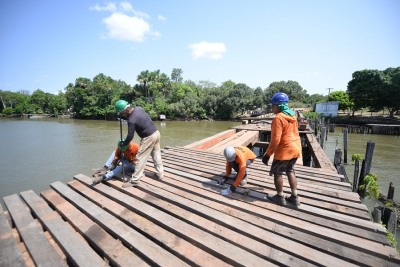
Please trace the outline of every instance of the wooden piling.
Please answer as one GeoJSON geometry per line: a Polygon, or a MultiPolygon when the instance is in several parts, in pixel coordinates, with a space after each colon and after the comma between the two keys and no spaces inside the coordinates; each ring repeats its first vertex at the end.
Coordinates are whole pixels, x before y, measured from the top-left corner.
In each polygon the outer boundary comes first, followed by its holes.
{"type": "Polygon", "coordinates": [[[353,178],[353,186],[352,191],[355,192],[357,191],[358,187],[359,168],[359,159],[355,159],[354,175],[353,178]]]}
{"type": "Polygon", "coordinates": [[[392,182],[390,182],[387,196],[388,201],[389,199],[392,200],[394,199],[394,189],[395,189],[392,182]]]}
{"type": "Polygon", "coordinates": [[[348,146],[348,130],[349,129],[345,128],[343,133],[344,147],[344,164],[345,164],[349,163],[347,162],[348,146]]]}
{"type": "Polygon", "coordinates": [[[374,142],[368,141],[366,150],[365,159],[365,175],[369,174],[371,169],[372,158],[374,150],[375,143],[374,142]]]}
{"type": "Polygon", "coordinates": [[[321,132],[321,137],[320,142],[321,140],[321,146],[323,150],[324,148],[324,147],[326,136],[326,127],[322,127],[321,132]]]}

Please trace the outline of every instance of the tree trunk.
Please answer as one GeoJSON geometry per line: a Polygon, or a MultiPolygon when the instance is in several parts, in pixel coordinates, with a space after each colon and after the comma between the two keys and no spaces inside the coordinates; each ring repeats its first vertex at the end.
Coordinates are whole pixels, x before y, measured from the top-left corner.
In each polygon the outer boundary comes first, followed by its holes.
{"type": "Polygon", "coordinates": [[[6,106],[1,96],[0,97],[1,101],[4,109],[5,107],[6,109],[6,106]]]}

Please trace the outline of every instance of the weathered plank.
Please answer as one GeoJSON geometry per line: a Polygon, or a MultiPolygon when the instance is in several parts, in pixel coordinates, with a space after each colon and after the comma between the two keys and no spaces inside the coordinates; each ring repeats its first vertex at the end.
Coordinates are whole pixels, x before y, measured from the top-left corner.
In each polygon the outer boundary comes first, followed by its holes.
{"type": "Polygon", "coordinates": [[[54,239],[62,249],[69,261],[78,266],[105,266],[106,264],[80,236],[69,226],[63,221],[59,214],[51,209],[41,197],[37,196],[32,190],[28,190],[20,193],[20,194],[29,207],[48,231],[49,231],[54,239]]]}
{"type": "Polygon", "coordinates": [[[0,266],[4,266],[4,267],[8,266],[13,267],[26,266],[25,261],[16,241],[13,235],[11,227],[8,222],[1,205],[0,206],[0,266]]]}
{"type": "MultiPolygon", "coordinates": [[[[334,232],[324,227],[293,218],[288,217],[263,209],[257,208],[247,202],[225,201],[227,198],[213,192],[205,192],[201,189],[189,186],[186,184],[173,181],[170,183],[173,187],[165,184],[166,180],[163,184],[153,179],[146,178],[142,180],[146,183],[155,187],[149,187],[148,185],[140,186],[141,189],[161,197],[192,210],[207,210],[208,207],[212,207],[213,211],[206,211],[202,212],[203,216],[210,216],[216,210],[258,226],[280,234],[301,243],[305,243],[310,245],[319,250],[325,250],[326,253],[335,253],[339,256],[345,257],[349,260],[357,259],[357,262],[369,263],[386,261],[390,264],[390,257],[375,258],[394,251],[386,242],[386,246],[354,236],[350,234],[344,234],[340,232],[334,232]],[[342,247],[347,246],[346,252],[342,247]],[[377,254],[372,257],[371,254],[377,254]],[[199,206],[201,204],[205,206],[199,206]]],[[[254,235],[258,237],[262,236],[262,231],[255,231],[254,235]]],[[[239,228],[245,229],[249,235],[251,227],[246,226],[245,228],[237,226],[239,228]]],[[[214,220],[220,220],[224,216],[219,215],[215,215],[214,220]]],[[[285,248],[279,248],[283,252],[285,248]]],[[[252,203],[255,201],[248,199],[252,203]]],[[[277,245],[276,240],[273,244],[277,245]]],[[[271,240],[270,236],[267,240],[271,240]]],[[[302,251],[298,249],[294,251],[302,251]]]]}
{"type": "Polygon", "coordinates": [[[113,197],[113,192],[104,187],[106,186],[101,184],[90,188],[77,181],[72,181],[67,184],[72,188],[92,201],[92,202],[102,206],[108,212],[124,221],[131,226],[149,236],[155,239],[157,243],[162,244],[165,248],[178,254],[193,265],[202,266],[212,265],[215,266],[228,266],[228,264],[216,257],[186,241],[186,240],[168,231],[144,217],[131,211],[123,206],[104,196],[96,191],[106,190],[113,197]]]}
{"type": "Polygon", "coordinates": [[[104,230],[71,204],[64,199],[57,193],[49,188],[48,190],[41,192],[42,197],[47,201],[64,217],[74,226],[74,228],[93,244],[103,257],[107,258],[112,266],[150,266],[146,262],[131,251],[120,242],[104,230]]]}
{"type": "Polygon", "coordinates": [[[89,217],[99,223],[101,222],[102,226],[105,227],[119,237],[120,240],[133,249],[143,257],[144,257],[154,265],[165,266],[169,265],[174,266],[189,266],[188,264],[163,248],[140,233],[134,230],[125,223],[119,220],[90,201],[77,193],[61,182],[54,182],[50,186],[65,198],[72,202],[85,212],[89,217]]]}
{"type": "Polygon", "coordinates": [[[24,204],[17,194],[15,194],[10,196],[4,197],[4,202],[21,237],[35,264],[39,266],[67,266],[67,263],[55,249],[55,248],[46,237],[41,227],[34,219],[28,211],[28,207],[24,204]]]}
{"type": "MultiPolygon", "coordinates": [[[[111,190],[112,193],[108,195],[114,199],[118,199],[119,203],[127,206],[131,209],[145,217],[155,221],[164,228],[189,240],[197,245],[214,253],[229,264],[237,265],[256,266],[273,266],[275,265],[264,259],[230,243],[216,237],[204,231],[199,229],[184,221],[180,220],[164,211],[155,208],[134,198],[125,196],[126,195],[115,190],[111,190]]],[[[95,187],[102,187],[103,190],[109,190],[108,187],[103,187],[100,184],[95,187]]],[[[128,191],[133,188],[129,188],[128,191]]]]}

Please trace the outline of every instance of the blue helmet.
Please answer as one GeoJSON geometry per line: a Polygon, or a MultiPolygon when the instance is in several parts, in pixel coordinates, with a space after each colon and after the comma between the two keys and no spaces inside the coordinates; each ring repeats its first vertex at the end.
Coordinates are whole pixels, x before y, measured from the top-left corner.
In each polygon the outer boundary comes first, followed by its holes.
{"type": "Polygon", "coordinates": [[[279,92],[275,94],[274,95],[271,100],[271,104],[275,104],[288,103],[289,99],[289,98],[285,93],[279,92]]]}

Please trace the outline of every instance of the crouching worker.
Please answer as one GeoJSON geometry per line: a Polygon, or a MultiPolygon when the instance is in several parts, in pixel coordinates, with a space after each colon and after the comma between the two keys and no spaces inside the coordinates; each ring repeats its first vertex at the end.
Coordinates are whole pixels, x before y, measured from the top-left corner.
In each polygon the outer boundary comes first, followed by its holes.
{"type": "Polygon", "coordinates": [[[221,195],[228,195],[234,192],[239,185],[247,185],[247,168],[254,160],[257,156],[250,149],[244,146],[235,147],[229,146],[224,149],[224,155],[226,159],[226,174],[224,179],[227,179],[231,173],[232,167],[237,173],[236,178],[231,186],[225,189],[221,190],[221,195]]]}
{"type": "MultiPolygon", "coordinates": [[[[118,146],[114,152],[110,156],[104,166],[104,170],[110,170],[103,174],[97,175],[93,180],[93,184],[97,184],[104,180],[105,181],[115,177],[122,179],[123,167],[125,172],[135,172],[135,167],[134,162],[136,158],[136,155],[139,149],[139,145],[131,141],[128,145],[120,147],[120,143],[122,142],[118,142],[118,146]],[[123,160],[122,155],[121,150],[123,153],[123,160]],[[120,161],[122,164],[118,164],[120,161]]],[[[121,140],[124,141],[124,139],[121,140]]]]}

